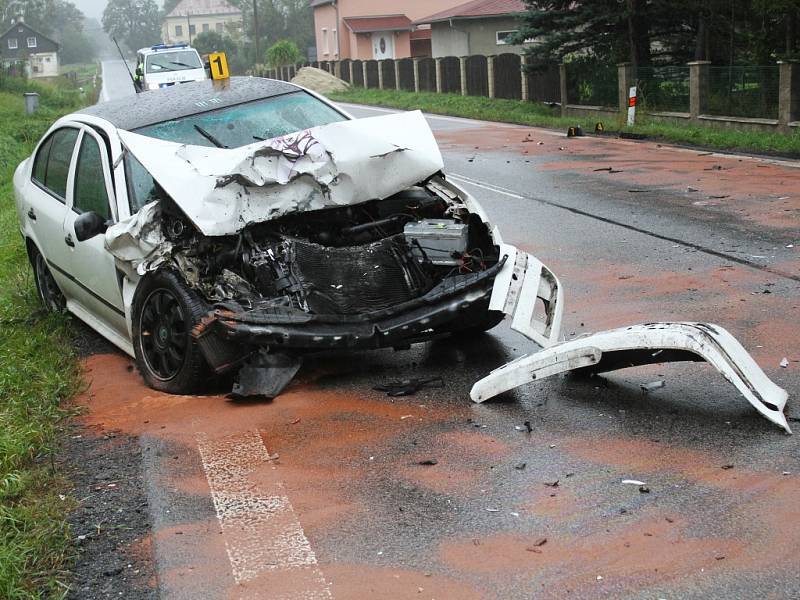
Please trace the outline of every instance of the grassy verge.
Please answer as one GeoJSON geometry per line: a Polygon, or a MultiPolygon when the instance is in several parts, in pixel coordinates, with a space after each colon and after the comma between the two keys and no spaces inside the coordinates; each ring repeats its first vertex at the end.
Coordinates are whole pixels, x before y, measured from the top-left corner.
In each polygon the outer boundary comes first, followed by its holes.
{"type": "MultiPolygon", "coordinates": [[[[580,125],[586,131],[593,131],[597,118],[585,117],[561,117],[559,107],[552,108],[538,103],[450,94],[418,93],[403,91],[354,88],[348,91],[328,94],[334,100],[411,110],[418,109],[432,113],[486,120],[560,129],[580,125]]],[[[731,129],[665,124],[642,117],[637,126],[629,130],[661,141],[724,150],[764,153],[792,157],[800,157],[800,130],[790,134],[740,131],[731,129]]],[[[613,130],[616,125],[605,120],[606,130],[613,130]]]]}
{"type": "Polygon", "coordinates": [[[63,582],[68,558],[70,534],[64,519],[71,506],[65,492],[66,486],[56,471],[53,461],[65,412],[60,403],[76,394],[80,382],[80,374],[69,337],[66,318],[60,315],[48,315],[41,310],[20,234],[11,181],[14,169],[32,150],[34,144],[57,117],[80,106],[84,98],[79,92],[5,78],[0,84],[0,597],[8,600],[62,596],[66,591],[63,582]],[[21,91],[40,92],[40,110],[35,115],[25,116],[21,91]]]}

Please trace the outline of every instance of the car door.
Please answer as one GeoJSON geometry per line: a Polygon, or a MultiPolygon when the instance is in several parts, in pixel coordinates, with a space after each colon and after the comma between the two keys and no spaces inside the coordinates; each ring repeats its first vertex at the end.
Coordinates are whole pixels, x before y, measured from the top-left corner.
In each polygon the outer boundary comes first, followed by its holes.
{"type": "Polygon", "coordinates": [[[30,223],[33,241],[48,262],[50,269],[60,288],[69,296],[68,248],[64,238],[63,225],[67,211],[67,193],[74,150],[80,131],[77,127],[63,127],[52,132],[40,145],[35,155],[31,176],[24,198],[28,206],[23,207],[23,213],[30,223]]]}
{"type": "Polygon", "coordinates": [[[116,221],[115,202],[106,145],[101,137],[92,129],[84,128],[78,141],[73,177],[68,195],[68,209],[64,221],[64,237],[68,245],[68,266],[71,276],[72,297],[90,314],[101,319],[105,325],[127,338],[127,332],[120,280],[113,257],[104,247],[105,236],[101,233],[82,241],[78,240],[75,231],[75,221],[78,216],[89,211],[99,214],[109,225],[116,221]]]}

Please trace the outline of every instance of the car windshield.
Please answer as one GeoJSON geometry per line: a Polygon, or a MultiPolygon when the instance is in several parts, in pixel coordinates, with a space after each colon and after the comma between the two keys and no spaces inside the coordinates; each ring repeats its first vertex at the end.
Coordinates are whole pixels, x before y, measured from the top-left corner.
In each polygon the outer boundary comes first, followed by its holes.
{"type": "Polygon", "coordinates": [[[190,50],[177,50],[179,51],[161,52],[146,57],[146,73],[157,73],[169,71],[173,71],[203,68],[202,63],[196,51],[190,50]]]}
{"type": "Polygon", "coordinates": [[[306,129],[346,120],[342,114],[303,90],[282,95],[159,123],[135,130],[140,134],[158,139],[186,144],[227,148],[241,147],[262,140],[278,137],[306,129]]]}

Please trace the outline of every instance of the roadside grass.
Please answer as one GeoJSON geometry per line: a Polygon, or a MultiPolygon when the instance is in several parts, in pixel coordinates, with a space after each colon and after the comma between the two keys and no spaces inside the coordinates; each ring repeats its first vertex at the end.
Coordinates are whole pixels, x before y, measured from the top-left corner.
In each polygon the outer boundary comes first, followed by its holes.
{"type": "Polygon", "coordinates": [[[69,557],[70,532],[65,519],[72,505],[67,493],[67,485],[55,468],[54,459],[67,410],[61,404],[75,395],[81,386],[79,369],[69,335],[67,318],[61,315],[49,315],[41,309],[18,224],[11,179],[17,164],[30,154],[35,143],[55,119],[81,105],[82,96],[76,91],[5,79],[0,84],[0,598],[11,600],[35,598],[60,598],[66,594],[65,580],[69,557]],[[41,109],[34,115],[24,115],[21,91],[39,91],[41,109]]]}
{"type": "MultiPolygon", "coordinates": [[[[566,130],[570,126],[581,126],[585,132],[593,132],[597,121],[604,121],[606,131],[619,130],[619,123],[596,117],[561,117],[559,107],[552,107],[539,103],[511,100],[426,92],[415,93],[406,91],[352,88],[346,91],[326,94],[332,99],[338,101],[411,110],[419,109],[430,113],[517,124],[566,130]]],[[[791,157],[800,157],[800,130],[790,134],[744,131],[727,128],[718,128],[662,123],[647,119],[646,115],[640,115],[638,125],[624,130],[645,135],[650,139],[682,145],[689,145],[707,149],[762,153],[791,157]]]]}

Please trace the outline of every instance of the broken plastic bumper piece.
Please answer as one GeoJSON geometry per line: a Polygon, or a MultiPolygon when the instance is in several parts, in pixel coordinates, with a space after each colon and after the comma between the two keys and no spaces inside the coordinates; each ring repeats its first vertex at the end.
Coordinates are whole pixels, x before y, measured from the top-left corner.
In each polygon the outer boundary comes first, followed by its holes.
{"type": "Polygon", "coordinates": [[[606,331],[570,341],[553,344],[539,352],[521,357],[493,371],[474,385],[470,394],[473,401],[479,403],[516,387],[563,372],[579,370],[600,373],[628,367],[657,363],[687,361],[706,361],[716,368],[728,381],[734,385],[756,410],[769,420],[792,433],[783,411],[788,394],[769,379],[750,355],[732,335],[720,326],[703,323],[650,323],[606,331]]]}

